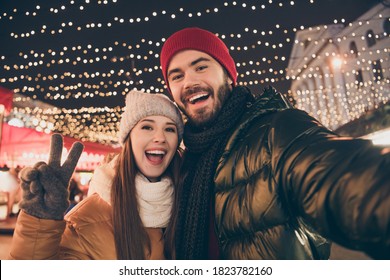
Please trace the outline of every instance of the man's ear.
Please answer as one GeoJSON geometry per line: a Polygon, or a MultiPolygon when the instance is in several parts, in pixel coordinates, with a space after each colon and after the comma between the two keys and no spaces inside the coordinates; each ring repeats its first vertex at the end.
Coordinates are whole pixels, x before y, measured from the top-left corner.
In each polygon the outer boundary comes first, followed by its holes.
{"type": "Polygon", "coordinates": [[[228,76],[228,80],[227,78],[228,82],[229,86],[230,85],[234,84],[233,83],[232,79],[228,76]]]}

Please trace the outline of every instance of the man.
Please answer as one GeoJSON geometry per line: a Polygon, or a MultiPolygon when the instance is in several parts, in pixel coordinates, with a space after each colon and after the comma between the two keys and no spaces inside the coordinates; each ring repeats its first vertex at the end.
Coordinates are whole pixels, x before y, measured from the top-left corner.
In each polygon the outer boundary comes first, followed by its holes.
{"type": "Polygon", "coordinates": [[[341,138],[327,129],[303,111],[291,108],[282,95],[269,87],[261,95],[253,96],[246,87],[237,86],[237,73],[235,64],[225,44],[211,32],[197,28],[186,28],[175,33],[167,39],[162,49],[160,59],[164,78],[171,96],[188,119],[185,127],[184,142],[186,148],[183,167],[184,171],[176,220],[176,258],[181,259],[321,259],[329,258],[330,246],[326,238],[347,247],[363,251],[374,258],[390,258],[390,155],[367,140],[341,138]]]}

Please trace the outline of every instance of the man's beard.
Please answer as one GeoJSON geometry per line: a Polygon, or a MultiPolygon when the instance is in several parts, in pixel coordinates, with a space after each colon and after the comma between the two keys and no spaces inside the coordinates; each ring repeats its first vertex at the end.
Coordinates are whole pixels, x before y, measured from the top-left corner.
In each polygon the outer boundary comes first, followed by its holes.
{"type": "MultiPolygon", "coordinates": [[[[216,96],[214,93],[213,89],[209,87],[205,88],[201,88],[189,89],[193,92],[200,91],[204,91],[215,98],[214,105],[211,111],[208,111],[206,107],[196,111],[196,113],[189,113],[181,106],[181,110],[186,116],[191,124],[197,127],[207,128],[217,117],[225,101],[228,97],[231,90],[230,85],[226,79],[224,84],[219,87],[216,96]]],[[[191,92],[186,92],[185,96],[190,93],[191,92]]]]}

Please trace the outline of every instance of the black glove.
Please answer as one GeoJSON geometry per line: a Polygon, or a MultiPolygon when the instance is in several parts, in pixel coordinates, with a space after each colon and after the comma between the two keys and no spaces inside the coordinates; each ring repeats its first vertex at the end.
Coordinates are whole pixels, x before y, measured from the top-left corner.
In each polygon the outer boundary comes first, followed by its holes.
{"type": "Polygon", "coordinates": [[[23,192],[22,199],[20,203],[20,208],[24,210],[27,214],[43,219],[47,219],[62,220],[65,212],[69,206],[68,193],[68,186],[72,175],[83,150],[83,144],[79,142],[75,142],[72,147],[64,164],[61,167],[61,159],[63,144],[63,137],[59,134],[53,134],[51,138],[50,153],[48,163],[42,162],[36,163],[33,168],[29,167],[23,168],[20,173],[21,187],[23,192]]]}

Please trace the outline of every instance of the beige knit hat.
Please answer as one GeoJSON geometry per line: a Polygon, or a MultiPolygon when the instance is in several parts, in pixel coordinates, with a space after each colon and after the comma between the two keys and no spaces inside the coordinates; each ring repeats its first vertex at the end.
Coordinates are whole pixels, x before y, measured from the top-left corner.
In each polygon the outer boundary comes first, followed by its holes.
{"type": "Polygon", "coordinates": [[[126,98],[124,111],[121,116],[119,134],[119,143],[123,146],[129,133],[140,120],[148,116],[159,115],[167,117],[176,123],[179,145],[182,139],[184,127],[182,117],[178,108],[168,97],[162,94],[153,94],[135,90],[131,90],[127,95],[126,98]]]}

